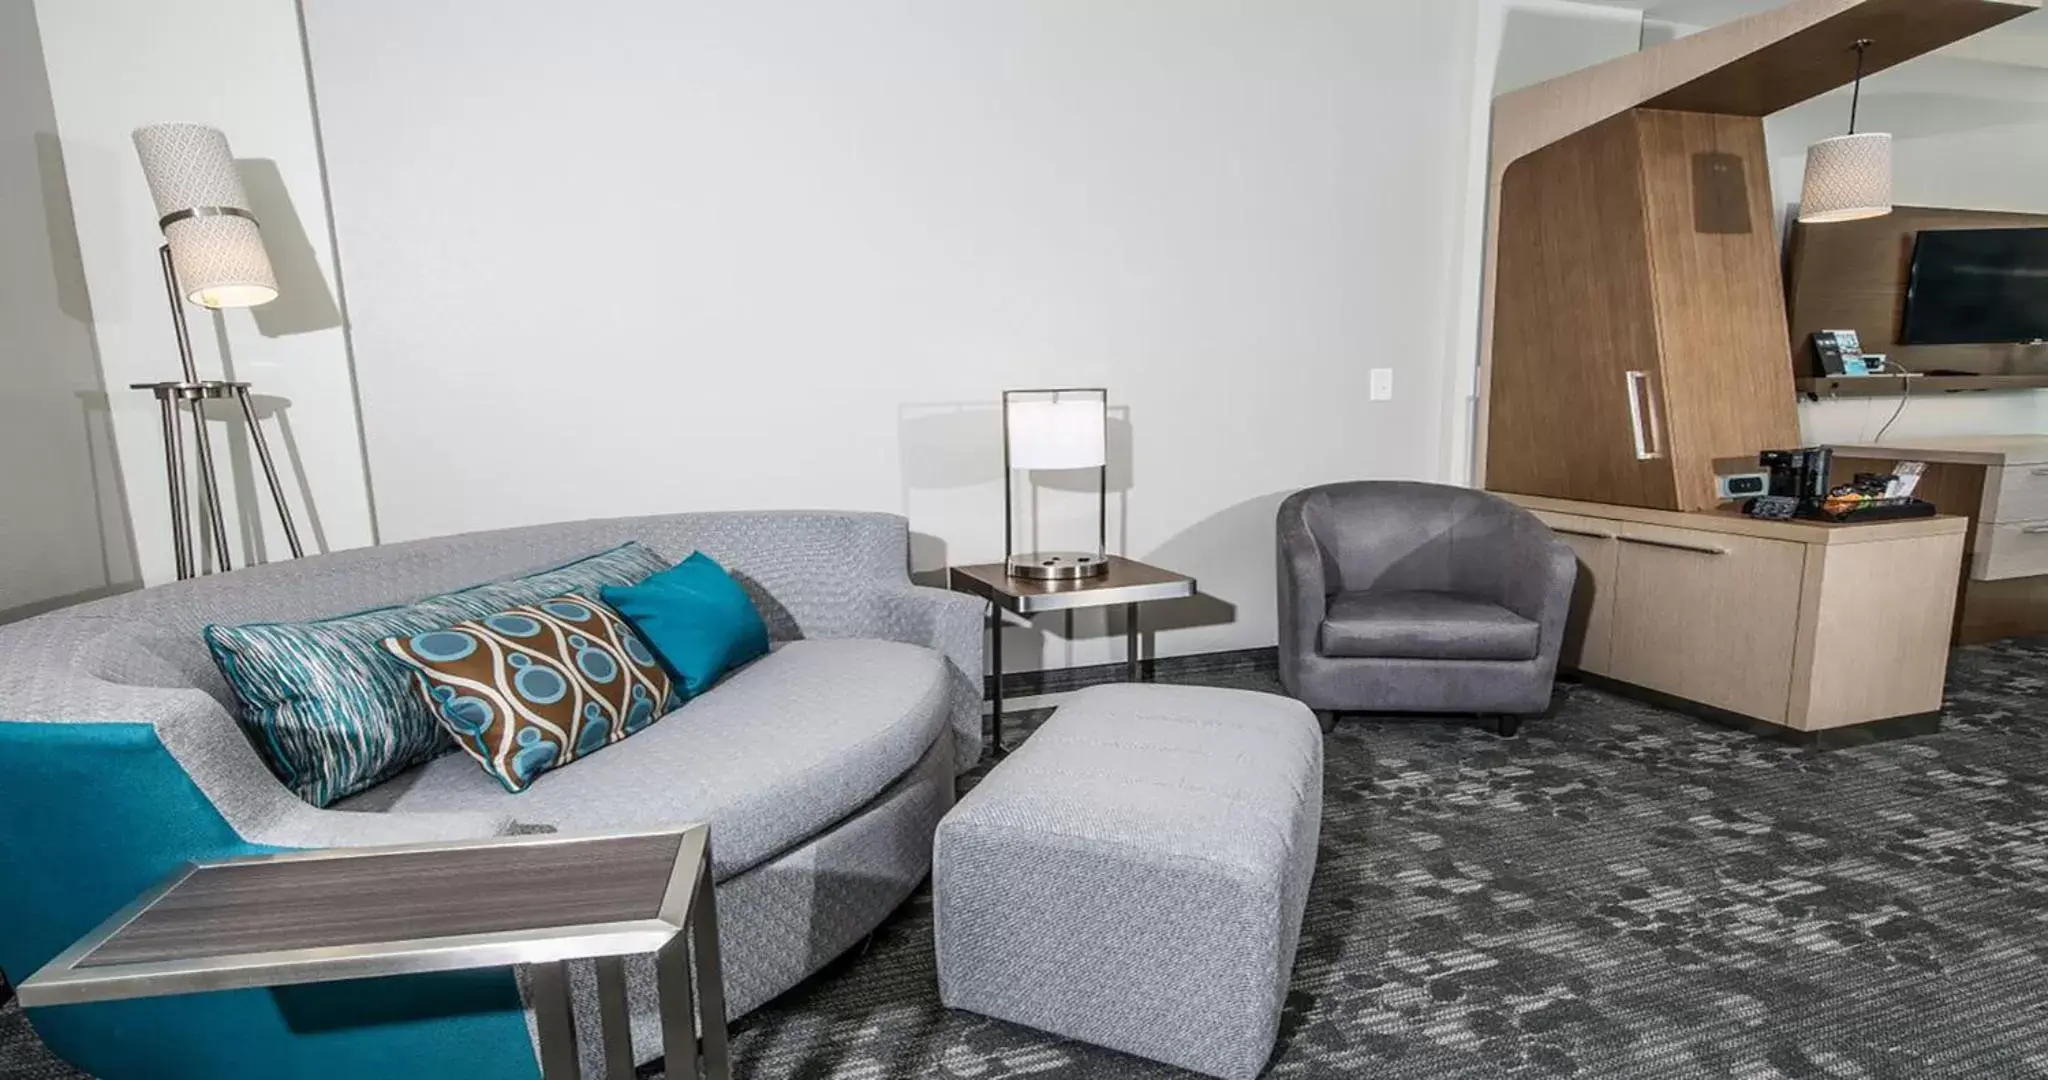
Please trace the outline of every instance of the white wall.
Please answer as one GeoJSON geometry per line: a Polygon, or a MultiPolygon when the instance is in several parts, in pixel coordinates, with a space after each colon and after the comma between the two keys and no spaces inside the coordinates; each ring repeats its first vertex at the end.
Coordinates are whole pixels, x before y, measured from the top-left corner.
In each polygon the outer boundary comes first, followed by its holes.
{"type": "MultiPolygon", "coordinates": [[[[1895,135],[1894,198],[1901,205],[2048,213],[2048,14],[1876,75],[1865,83],[1860,130],[1890,131],[1895,135]],[[1971,59],[1979,54],[2033,60],[2029,64],[1971,59]]],[[[2048,430],[2048,391],[2018,391],[1933,395],[1910,399],[1899,413],[1900,399],[1850,399],[1801,404],[1802,438],[1808,443],[1869,440],[1897,413],[1887,438],[1971,434],[2040,433],[2048,430]]],[[[1850,95],[1845,89],[1780,113],[1767,121],[1775,194],[1781,214],[1797,213],[1807,145],[1846,130],[1850,95]]]]}
{"type": "MultiPolygon", "coordinates": [[[[213,315],[188,307],[202,377],[233,376],[254,382],[266,418],[282,411],[283,425],[269,428],[309,548],[336,549],[371,543],[373,533],[346,346],[335,299],[330,237],[295,6],[286,0],[41,0],[36,7],[104,385],[111,397],[113,429],[143,577],[153,583],[173,576],[163,455],[156,403],[129,383],[176,378],[179,369],[155,250],[160,242],[151,200],[128,134],[141,124],[174,119],[222,127],[239,160],[280,279],[282,297],[266,308],[213,315]]],[[[286,550],[239,419],[222,409],[211,427],[220,454],[236,562],[286,550]]]]}
{"type": "MultiPolygon", "coordinates": [[[[1160,635],[1159,655],[1267,645],[1273,641],[1272,511],[1284,493],[1322,480],[1441,476],[1474,33],[1471,1],[1440,3],[1016,0],[965,5],[939,0],[501,3],[485,21],[466,3],[311,0],[306,13],[382,528],[388,540],[558,518],[726,507],[814,506],[898,510],[912,518],[920,567],[995,558],[1001,550],[995,399],[1006,386],[1108,385],[1120,410],[1111,546],[1195,574],[1212,600],[1155,617],[1187,626],[1160,635]],[[1370,367],[1395,369],[1395,402],[1365,400],[1370,367]]],[[[1013,667],[1110,660],[1121,646],[1084,618],[1079,648],[1018,639],[1013,667]]]]}
{"type": "Polygon", "coordinates": [[[0,397],[0,622],[113,591],[135,583],[134,553],[92,331],[92,305],[85,288],[33,1],[0,0],[0,193],[0,356],[9,383],[0,397]]]}

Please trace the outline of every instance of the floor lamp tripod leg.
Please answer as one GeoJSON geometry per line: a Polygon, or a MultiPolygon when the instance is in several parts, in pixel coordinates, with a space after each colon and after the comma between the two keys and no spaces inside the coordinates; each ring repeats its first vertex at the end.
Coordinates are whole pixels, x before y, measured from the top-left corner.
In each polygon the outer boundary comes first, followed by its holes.
{"type": "Polygon", "coordinates": [[[204,408],[204,398],[193,398],[192,405],[198,462],[202,488],[207,502],[206,515],[215,546],[217,569],[222,572],[230,571],[232,567],[223,509],[221,504],[204,408]]]}
{"type": "Polygon", "coordinates": [[[303,551],[279,475],[246,386],[236,386],[235,391],[245,417],[250,437],[255,448],[282,525],[293,558],[303,558],[303,551]]]}
{"type": "Polygon", "coordinates": [[[176,574],[179,581],[193,577],[193,563],[189,540],[189,520],[185,497],[183,448],[176,401],[172,396],[159,394],[159,401],[165,446],[172,536],[176,574]]]}

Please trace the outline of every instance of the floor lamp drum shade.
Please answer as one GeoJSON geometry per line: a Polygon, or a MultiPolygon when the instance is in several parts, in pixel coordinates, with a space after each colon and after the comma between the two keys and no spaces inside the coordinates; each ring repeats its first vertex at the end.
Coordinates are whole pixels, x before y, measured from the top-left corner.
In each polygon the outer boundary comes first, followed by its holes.
{"type": "Polygon", "coordinates": [[[1044,580],[1066,580],[1095,577],[1107,572],[1106,532],[1107,392],[1101,388],[1009,390],[1003,393],[1005,532],[1005,560],[1010,576],[1044,580]],[[1016,470],[1075,470],[1096,469],[1098,486],[1098,533],[1095,551],[1037,551],[1014,553],[1013,480],[1016,470]]]}
{"type": "Polygon", "coordinates": [[[136,129],[133,136],[171,255],[182,295],[191,302],[210,308],[251,307],[275,300],[278,292],[275,277],[225,135],[217,129],[192,123],[164,123],[136,129]]]}
{"type": "Polygon", "coordinates": [[[1832,138],[1813,144],[1808,153],[1799,220],[1808,223],[1833,223],[1885,216],[1893,211],[1892,135],[1884,133],[1859,133],[1832,138]]]}

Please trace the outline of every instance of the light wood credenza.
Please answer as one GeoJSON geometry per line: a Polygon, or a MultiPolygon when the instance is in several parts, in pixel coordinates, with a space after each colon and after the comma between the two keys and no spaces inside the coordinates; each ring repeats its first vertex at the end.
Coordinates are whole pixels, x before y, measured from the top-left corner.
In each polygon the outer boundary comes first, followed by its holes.
{"type": "Polygon", "coordinates": [[[1962,594],[1954,629],[1957,644],[1974,644],[2008,637],[2048,633],[2048,436],[2015,434],[1925,438],[1884,443],[1836,445],[1832,481],[1845,483],[1856,473],[1889,473],[1902,459],[1927,463],[1917,494],[1935,503],[1944,512],[1967,517],[1962,594]]]}
{"type": "Polygon", "coordinates": [[[1757,521],[1731,512],[1685,513],[1508,494],[1547,523],[1580,555],[1580,576],[1562,666],[1680,703],[1804,733],[1828,732],[1881,721],[1939,716],[1949,653],[1949,636],[1967,522],[1954,516],[1863,525],[1757,521]]]}

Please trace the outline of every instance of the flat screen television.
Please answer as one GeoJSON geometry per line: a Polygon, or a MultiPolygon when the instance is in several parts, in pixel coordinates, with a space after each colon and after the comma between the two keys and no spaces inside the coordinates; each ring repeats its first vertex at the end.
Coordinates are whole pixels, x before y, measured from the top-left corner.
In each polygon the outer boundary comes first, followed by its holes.
{"type": "Polygon", "coordinates": [[[1911,271],[1901,343],[1912,345],[2009,343],[2048,340],[2048,227],[1969,230],[1929,230],[1918,233],[1911,271]]]}

